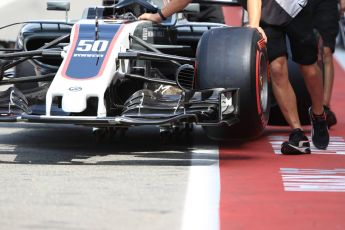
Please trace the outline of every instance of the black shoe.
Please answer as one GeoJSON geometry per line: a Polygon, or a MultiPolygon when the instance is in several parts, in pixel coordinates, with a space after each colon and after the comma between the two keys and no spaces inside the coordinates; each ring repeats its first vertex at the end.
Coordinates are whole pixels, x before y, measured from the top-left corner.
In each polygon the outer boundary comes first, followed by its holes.
{"type": "Polygon", "coordinates": [[[330,110],[330,108],[326,106],[324,106],[324,108],[326,115],[326,121],[329,129],[332,125],[333,126],[337,124],[337,120],[334,112],[330,110]]]}
{"type": "Polygon", "coordinates": [[[309,110],[309,114],[312,127],[312,131],[311,133],[312,137],[312,141],[315,147],[319,149],[326,149],[329,143],[329,138],[328,127],[326,119],[326,114],[324,113],[321,115],[314,115],[310,106],[309,110]]]}
{"type": "Polygon", "coordinates": [[[289,141],[283,142],[281,148],[282,155],[283,154],[290,155],[305,154],[309,154],[311,153],[309,140],[308,139],[305,135],[303,131],[300,129],[294,129],[290,135],[289,136],[289,141]]]}

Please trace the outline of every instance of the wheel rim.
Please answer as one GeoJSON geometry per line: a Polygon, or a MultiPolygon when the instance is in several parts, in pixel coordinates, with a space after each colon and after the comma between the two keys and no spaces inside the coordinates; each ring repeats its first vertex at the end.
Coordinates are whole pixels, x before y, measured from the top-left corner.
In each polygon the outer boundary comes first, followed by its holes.
{"type": "Polygon", "coordinates": [[[260,105],[264,113],[267,111],[268,107],[269,87],[268,82],[268,68],[266,59],[263,53],[262,52],[260,56],[259,73],[259,89],[260,105]]]}

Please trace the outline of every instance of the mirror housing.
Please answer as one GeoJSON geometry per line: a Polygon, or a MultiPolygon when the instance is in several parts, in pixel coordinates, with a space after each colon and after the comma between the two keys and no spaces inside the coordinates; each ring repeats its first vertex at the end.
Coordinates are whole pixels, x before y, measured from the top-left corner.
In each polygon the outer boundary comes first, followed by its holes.
{"type": "Polygon", "coordinates": [[[66,11],[66,12],[70,10],[70,1],[48,1],[47,4],[47,10],[52,11],[66,11]]]}
{"type": "Polygon", "coordinates": [[[68,11],[70,11],[70,1],[48,1],[47,4],[47,10],[50,11],[65,11],[65,18],[67,24],[68,22],[68,11]]]}

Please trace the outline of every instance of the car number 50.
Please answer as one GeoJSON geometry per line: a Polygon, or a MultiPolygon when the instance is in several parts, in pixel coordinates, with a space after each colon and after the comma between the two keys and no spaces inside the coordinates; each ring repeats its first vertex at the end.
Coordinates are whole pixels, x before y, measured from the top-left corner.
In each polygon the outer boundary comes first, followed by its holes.
{"type": "Polygon", "coordinates": [[[76,49],[77,51],[84,52],[90,52],[88,51],[97,52],[102,52],[106,51],[107,48],[109,43],[107,40],[95,40],[97,41],[91,40],[80,40],[78,45],[76,49]]]}

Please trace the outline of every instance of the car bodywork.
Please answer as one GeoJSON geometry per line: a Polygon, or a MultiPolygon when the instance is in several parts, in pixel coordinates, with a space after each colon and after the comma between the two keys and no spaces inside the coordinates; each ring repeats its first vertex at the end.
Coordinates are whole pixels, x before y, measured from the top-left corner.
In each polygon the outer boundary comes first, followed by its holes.
{"type": "MultiPolygon", "coordinates": [[[[24,51],[11,52],[1,55],[3,72],[12,67],[28,61],[34,68],[35,76],[16,76],[1,80],[0,85],[15,84],[0,95],[0,122],[11,122],[64,123],[90,126],[97,130],[107,128],[126,128],[139,125],[157,125],[162,130],[186,129],[192,123],[208,126],[231,126],[239,122],[239,113],[240,88],[234,87],[199,89],[195,82],[197,77],[196,71],[197,65],[195,54],[199,40],[205,32],[226,25],[214,23],[193,23],[185,20],[176,14],[160,24],[137,20],[137,16],[144,12],[156,12],[158,7],[154,2],[139,0],[130,1],[124,0],[111,6],[91,7],[85,9],[82,19],[74,23],[59,21],[47,21],[31,22],[24,25],[19,33],[17,48],[24,51]],[[20,86],[29,82],[37,85],[19,90],[20,86]]],[[[232,0],[227,4],[235,4],[232,0]]]]}

